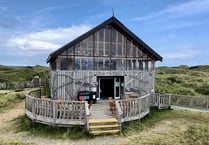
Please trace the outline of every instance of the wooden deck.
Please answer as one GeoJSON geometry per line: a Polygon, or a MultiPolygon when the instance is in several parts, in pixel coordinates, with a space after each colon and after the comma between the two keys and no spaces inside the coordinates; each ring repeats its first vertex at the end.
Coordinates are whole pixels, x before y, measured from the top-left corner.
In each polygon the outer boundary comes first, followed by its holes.
{"type": "Polygon", "coordinates": [[[108,100],[100,100],[102,101],[97,101],[97,103],[96,104],[92,104],[91,108],[90,109],[90,114],[89,119],[103,119],[112,118],[116,118],[116,114],[111,112],[110,109],[108,100]]]}
{"type": "Polygon", "coordinates": [[[115,106],[113,113],[110,109],[109,100],[101,101],[97,101],[97,103],[92,105],[90,109],[88,109],[88,105],[86,101],[63,101],[48,99],[40,99],[40,91],[30,92],[30,93],[26,95],[25,104],[25,112],[26,116],[32,120],[32,121],[55,126],[63,126],[65,127],[73,125],[85,125],[89,130],[92,134],[111,133],[117,133],[121,131],[121,127],[123,122],[135,120],[139,120],[144,117],[150,113],[150,107],[156,107],[159,109],[169,109],[172,105],[185,107],[205,109],[205,110],[209,110],[209,98],[204,98],[187,96],[168,94],[148,94],[138,98],[130,99],[132,98],[121,100],[114,100],[115,106]]]}

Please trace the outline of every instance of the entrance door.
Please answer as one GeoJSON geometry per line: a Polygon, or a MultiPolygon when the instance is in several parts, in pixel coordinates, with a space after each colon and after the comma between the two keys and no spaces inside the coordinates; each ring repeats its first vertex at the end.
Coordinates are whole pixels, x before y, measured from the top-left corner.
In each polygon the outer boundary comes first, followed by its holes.
{"type": "Polygon", "coordinates": [[[107,77],[105,78],[99,78],[99,85],[100,83],[99,88],[100,94],[99,92],[100,96],[100,99],[105,100],[103,99],[108,99],[108,97],[114,97],[114,78],[107,77]]]}
{"type": "Polygon", "coordinates": [[[113,97],[115,99],[120,99],[121,94],[123,94],[123,88],[122,83],[123,85],[123,79],[124,81],[123,77],[117,77],[119,76],[110,77],[105,76],[101,77],[98,77],[97,80],[99,85],[98,86],[97,91],[98,95],[96,96],[98,96],[98,100],[103,99],[101,100],[108,99],[108,97],[113,97]]]}

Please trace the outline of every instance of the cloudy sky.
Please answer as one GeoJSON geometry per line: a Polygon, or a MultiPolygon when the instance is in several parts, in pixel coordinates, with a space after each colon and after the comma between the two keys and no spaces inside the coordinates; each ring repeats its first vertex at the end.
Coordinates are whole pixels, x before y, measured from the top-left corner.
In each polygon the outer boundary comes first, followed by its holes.
{"type": "Polygon", "coordinates": [[[163,57],[163,62],[158,62],[157,66],[169,66],[188,65],[190,66],[204,64],[209,64],[209,0],[123,0],[41,0],[0,0],[0,64],[5,65],[47,65],[46,60],[50,53],[101,23],[112,16],[112,8],[114,8],[114,15],[126,26],[140,38],[163,57]]]}

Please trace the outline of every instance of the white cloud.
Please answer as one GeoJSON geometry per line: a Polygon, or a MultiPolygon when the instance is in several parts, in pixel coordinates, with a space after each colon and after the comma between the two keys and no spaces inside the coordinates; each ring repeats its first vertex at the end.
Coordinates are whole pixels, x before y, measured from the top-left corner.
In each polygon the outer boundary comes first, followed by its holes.
{"type": "Polygon", "coordinates": [[[155,12],[150,14],[146,16],[138,17],[137,17],[132,20],[141,21],[146,20],[150,20],[159,18],[159,17],[163,19],[172,18],[178,18],[187,16],[196,15],[202,13],[209,12],[209,0],[193,0],[188,2],[176,5],[173,5],[158,12],[155,12]]]}
{"type": "Polygon", "coordinates": [[[200,51],[198,49],[190,48],[177,48],[179,49],[174,49],[169,51],[165,51],[161,52],[161,55],[164,57],[162,58],[169,59],[190,59],[200,55],[200,51]]]}
{"type": "Polygon", "coordinates": [[[9,47],[15,47],[25,51],[23,52],[25,53],[26,51],[28,55],[37,54],[39,51],[46,52],[52,51],[59,48],[63,45],[67,43],[86,32],[90,29],[91,29],[91,26],[86,25],[82,25],[74,26],[73,24],[73,26],[65,28],[47,29],[42,31],[36,32],[26,32],[19,34],[17,34],[10,38],[7,45],[9,47]]]}

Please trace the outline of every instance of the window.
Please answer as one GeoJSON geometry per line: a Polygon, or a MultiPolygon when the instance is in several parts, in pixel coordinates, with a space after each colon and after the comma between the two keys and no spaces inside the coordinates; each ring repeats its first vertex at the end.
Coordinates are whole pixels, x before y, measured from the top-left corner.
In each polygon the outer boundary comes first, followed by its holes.
{"type": "Polygon", "coordinates": [[[80,57],[76,57],[75,60],[75,70],[81,70],[81,64],[82,62],[80,57]]]}
{"type": "Polygon", "coordinates": [[[125,61],[122,59],[112,59],[111,62],[111,70],[125,70],[125,61]]]}
{"type": "Polygon", "coordinates": [[[100,42],[104,42],[104,29],[101,29],[99,32],[99,40],[100,42]]]}
{"type": "Polygon", "coordinates": [[[107,28],[105,30],[105,42],[110,42],[111,38],[110,32],[111,34],[111,29],[107,28]]]}
{"type": "Polygon", "coordinates": [[[67,65],[67,70],[73,70],[74,68],[74,59],[75,58],[71,57],[66,60],[68,60],[67,65]]]}
{"type": "Polygon", "coordinates": [[[111,44],[107,43],[105,45],[105,56],[110,56],[110,45],[111,44]]]}
{"type": "Polygon", "coordinates": [[[65,57],[61,58],[61,70],[67,70],[67,65],[68,63],[67,58],[63,58],[65,57]]]}
{"type": "Polygon", "coordinates": [[[73,47],[72,47],[68,49],[68,55],[73,55],[73,47]]]}
{"type": "Polygon", "coordinates": [[[82,70],[92,70],[93,68],[93,58],[91,58],[85,57],[87,58],[82,58],[82,70]]]}
{"type": "Polygon", "coordinates": [[[75,45],[75,54],[80,55],[81,54],[81,50],[80,43],[79,43],[75,45]]]}
{"type": "Polygon", "coordinates": [[[112,56],[116,56],[116,44],[112,44],[112,48],[110,49],[112,49],[111,54],[112,56]]]}
{"type": "Polygon", "coordinates": [[[116,34],[116,30],[114,29],[112,29],[112,43],[116,43],[116,36],[117,38],[116,34]]]}

